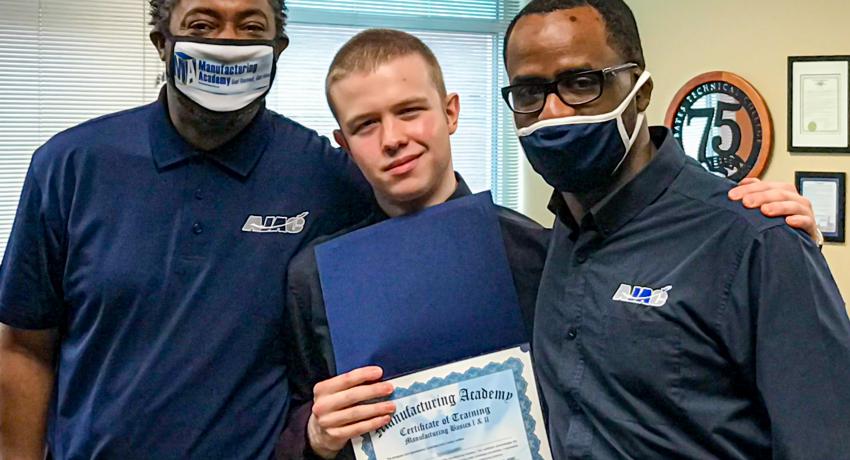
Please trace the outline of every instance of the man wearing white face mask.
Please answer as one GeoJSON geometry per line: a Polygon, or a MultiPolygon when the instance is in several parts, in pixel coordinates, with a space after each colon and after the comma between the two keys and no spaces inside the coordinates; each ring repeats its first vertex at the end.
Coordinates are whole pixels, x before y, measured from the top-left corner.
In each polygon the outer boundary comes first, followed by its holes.
{"type": "Polygon", "coordinates": [[[0,459],[41,459],[47,442],[53,458],[120,459],[268,459],[282,427],[289,399],[281,339],[283,288],[289,258],[311,238],[360,221],[372,207],[368,185],[346,157],[316,133],[264,108],[264,97],[273,82],[277,57],[287,46],[281,0],[153,0],[151,38],[167,65],[168,83],[155,103],[90,121],[57,135],[35,153],[25,184],[16,221],[0,274],[0,401],[0,459]]]}
{"type": "Polygon", "coordinates": [[[556,190],[549,205],[558,215],[537,299],[534,334],[535,368],[548,409],[548,426],[554,458],[604,458],[849,459],[850,451],[850,325],[840,293],[816,245],[778,219],[771,219],[729,201],[730,183],[711,174],[687,157],[666,127],[648,127],[643,116],[653,91],[633,13],[622,0],[532,0],[513,22],[506,35],[505,62],[512,85],[502,91],[514,113],[520,139],[531,165],[556,190]]]}

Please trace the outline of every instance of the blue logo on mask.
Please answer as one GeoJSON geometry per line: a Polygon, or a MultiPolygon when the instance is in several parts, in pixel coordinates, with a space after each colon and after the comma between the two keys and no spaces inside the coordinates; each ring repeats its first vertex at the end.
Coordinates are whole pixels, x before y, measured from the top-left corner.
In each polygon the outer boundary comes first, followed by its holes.
{"type": "Polygon", "coordinates": [[[191,55],[181,52],[174,53],[173,67],[175,78],[185,85],[190,85],[194,83],[198,73],[197,62],[191,55]]]}

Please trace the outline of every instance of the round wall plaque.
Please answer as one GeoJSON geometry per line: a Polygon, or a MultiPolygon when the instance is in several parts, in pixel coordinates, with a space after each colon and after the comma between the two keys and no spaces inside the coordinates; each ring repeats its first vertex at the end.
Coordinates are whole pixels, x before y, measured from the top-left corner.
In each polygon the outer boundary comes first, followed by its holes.
{"type": "Polygon", "coordinates": [[[675,96],[667,112],[665,123],[688,155],[700,162],[708,171],[736,182],[748,177],[759,177],[767,163],[771,154],[773,130],[769,112],[763,100],[755,88],[742,78],[730,72],[710,72],[698,76],[687,83],[675,96]]]}

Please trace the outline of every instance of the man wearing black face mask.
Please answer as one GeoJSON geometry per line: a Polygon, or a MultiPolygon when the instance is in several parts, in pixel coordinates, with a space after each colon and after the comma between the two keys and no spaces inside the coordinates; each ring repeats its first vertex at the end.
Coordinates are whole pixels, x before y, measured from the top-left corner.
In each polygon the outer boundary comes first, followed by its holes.
{"type": "Polygon", "coordinates": [[[838,289],[821,254],[809,239],[785,225],[727,200],[730,185],[687,158],[666,127],[647,128],[644,117],[652,91],[633,14],[623,0],[532,0],[507,30],[505,61],[512,85],[502,91],[515,116],[519,136],[532,167],[557,190],[550,204],[558,216],[536,306],[534,345],[536,371],[548,408],[550,442],[555,458],[741,458],[850,459],[850,322],[838,289]]]}
{"type": "Polygon", "coordinates": [[[280,339],[284,280],[289,259],[307,240],[362,220],[369,208],[371,191],[349,160],[314,132],[264,108],[264,98],[274,77],[276,59],[286,46],[282,0],[152,0],[152,38],[168,68],[168,83],[156,103],[93,120],[57,135],[36,152],[26,180],[15,225],[0,273],[0,392],[0,459],[42,459],[46,442],[54,458],[119,459],[253,459],[270,457],[282,425],[289,400],[280,339]]]}

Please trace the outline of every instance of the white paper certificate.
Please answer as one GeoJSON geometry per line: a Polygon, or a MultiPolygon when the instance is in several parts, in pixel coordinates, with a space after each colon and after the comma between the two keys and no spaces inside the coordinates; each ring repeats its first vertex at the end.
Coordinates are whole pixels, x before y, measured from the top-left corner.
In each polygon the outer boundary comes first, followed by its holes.
{"type": "Polygon", "coordinates": [[[803,181],[801,194],[811,201],[817,224],[822,233],[829,235],[837,232],[838,196],[839,185],[837,181],[823,180],[807,180],[803,181]]]}
{"type": "Polygon", "coordinates": [[[848,78],[850,78],[850,68],[847,61],[829,61],[807,62],[800,61],[793,63],[791,71],[791,116],[789,128],[791,132],[791,146],[798,148],[848,148],[848,78]]]}
{"type": "Polygon", "coordinates": [[[529,354],[518,347],[419,372],[391,380],[396,388],[390,399],[396,403],[397,409],[389,425],[352,441],[357,459],[372,460],[409,460],[428,459],[463,460],[513,459],[518,460],[547,460],[551,458],[529,354]]]}
{"type": "Polygon", "coordinates": [[[831,75],[801,75],[800,80],[802,88],[801,111],[801,121],[800,132],[811,133],[838,133],[841,119],[840,105],[841,89],[841,74],[831,75]]]}

